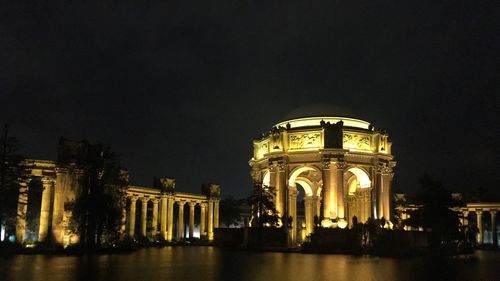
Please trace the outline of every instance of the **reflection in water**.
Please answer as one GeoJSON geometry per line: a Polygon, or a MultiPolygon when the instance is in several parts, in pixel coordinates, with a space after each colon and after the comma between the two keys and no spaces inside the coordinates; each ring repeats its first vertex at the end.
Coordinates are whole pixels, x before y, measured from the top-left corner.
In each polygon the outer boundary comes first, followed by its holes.
{"type": "Polygon", "coordinates": [[[283,280],[449,280],[495,280],[497,267],[500,261],[500,253],[490,252],[477,252],[474,258],[434,259],[414,258],[408,259],[383,258],[364,256],[321,255],[290,253],[258,253],[222,250],[211,247],[168,247],[144,249],[131,254],[116,255],[74,256],[17,256],[0,258],[0,280],[18,281],[73,280],[109,281],[116,280],[230,280],[253,280],[260,281],[283,280]]]}

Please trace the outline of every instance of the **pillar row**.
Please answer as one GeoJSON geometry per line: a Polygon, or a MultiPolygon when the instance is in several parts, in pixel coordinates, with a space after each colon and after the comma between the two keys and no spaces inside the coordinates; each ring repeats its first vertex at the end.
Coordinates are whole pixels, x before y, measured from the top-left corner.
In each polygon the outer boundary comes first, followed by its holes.
{"type": "Polygon", "coordinates": [[[131,197],[130,200],[129,222],[129,237],[133,238],[135,235],[135,228],[136,210],[136,203],[138,198],[136,197],[131,197]]]}
{"type": "Polygon", "coordinates": [[[147,234],[146,229],[147,231],[147,206],[149,199],[147,198],[141,198],[141,204],[142,202],[141,209],[141,234],[142,236],[146,236],[147,234]]]}
{"type": "Polygon", "coordinates": [[[187,202],[183,201],[178,201],[177,203],[179,208],[178,215],[178,225],[177,229],[178,231],[177,236],[178,240],[181,240],[185,238],[184,235],[184,204],[187,202]]]}
{"type": "Polygon", "coordinates": [[[161,230],[161,234],[164,240],[167,240],[167,207],[168,199],[166,195],[162,195],[161,198],[161,212],[160,218],[161,216],[160,226],[161,230]]]}
{"type": "Polygon", "coordinates": [[[173,213],[174,197],[172,196],[168,196],[168,200],[167,223],[167,241],[172,241],[173,237],[173,213]]]}
{"type": "Polygon", "coordinates": [[[51,200],[52,191],[54,183],[51,179],[43,179],[42,182],[43,185],[42,198],[40,214],[39,235],[38,239],[41,242],[46,242],[47,240],[50,222],[49,220],[50,216],[51,200]]]}
{"type": "Polygon", "coordinates": [[[204,203],[203,202],[200,206],[201,211],[200,216],[200,238],[203,237],[203,238],[206,237],[206,217],[207,205],[204,203]]]}
{"type": "Polygon", "coordinates": [[[482,210],[476,210],[477,225],[478,229],[478,244],[483,244],[484,240],[484,234],[482,220],[482,210]]]}
{"type": "Polygon", "coordinates": [[[214,211],[214,207],[213,209],[214,204],[213,200],[209,200],[208,205],[208,219],[207,228],[208,226],[207,232],[208,240],[211,241],[214,239],[213,226],[213,221],[214,211]]]}
{"type": "Polygon", "coordinates": [[[152,215],[152,235],[155,236],[157,235],[158,219],[158,210],[159,200],[157,199],[152,199],[153,206],[152,215]]]}
{"type": "Polygon", "coordinates": [[[189,238],[192,239],[194,238],[194,228],[195,214],[195,210],[196,202],[189,202],[189,238]]]}

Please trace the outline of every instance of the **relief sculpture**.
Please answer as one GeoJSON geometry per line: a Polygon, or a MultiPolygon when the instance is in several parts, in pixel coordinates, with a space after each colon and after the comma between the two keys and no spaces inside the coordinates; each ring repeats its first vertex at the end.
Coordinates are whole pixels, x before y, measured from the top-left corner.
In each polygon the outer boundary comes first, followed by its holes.
{"type": "Polygon", "coordinates": [[[309,148],[316,148],[320,147],[320,134],[318,133],[310,133],[312,134],[308,134],[292,135],[290,137],[290,148],[292,149],[309,148]]]}
{"type": "Polygon", "coordinates": [[[343,139],[343,143],[345,148],[357,149],[362,150],[369,150],[371,149],[370,140],[370,136],[351,134],[344,134],[343,139]]]}

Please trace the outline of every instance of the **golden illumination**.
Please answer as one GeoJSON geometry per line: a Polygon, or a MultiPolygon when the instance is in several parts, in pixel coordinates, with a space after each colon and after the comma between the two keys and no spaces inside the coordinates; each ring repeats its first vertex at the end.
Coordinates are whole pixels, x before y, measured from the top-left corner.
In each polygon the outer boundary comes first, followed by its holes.
{"type": "Polygon", "coordinates": [[[365,129],[369,129],[371,123],[361,120],[352,118],[342,117],[337,117],[325,116],[323,117],[310,117],[293,119],[284,121],[275,125],[278,127],[280,126],[285,127],[290,123],[291,128],[308,127],[315,126],[319,126],[321,121],[328,122],[334,124],[343,120],[344,126],[365,129]]]}
{"type": "Polygon", "coordinates": [[[275,204],[279,214],[285,214],[291,218],[291,231],[289,235],[289,245],[299,245],[304,238],[302,232],[305,224],[306,235],[313,234],[317,218],[324,218],[320,223],[323,228],[347,228],[355,215],[363,223],[370,217],[391,217],[390,200],[393,168],[396,164],[391,153],[391,143],[385,131],[377,130],[368,122],[358,119],[330,116],[311,117],[291,119],[279,123],[272,127],[268,134],[253,142],[253,157],[249,162],[254,180],[272,185],[276,189],[275,204]],[[297,212],[299,202],[298,195],[304,198],[303,202],[304,222],[299,219],[297,212]],[[338,124],[342,120],[342,125],[338,124]]]}
{"type": "Polygon", "coordinates": [[[345,219],[341,218],[342,219],[339,219],[337,223],[339,228],[344,229],[347,227],[347,221],[345,219]]]}

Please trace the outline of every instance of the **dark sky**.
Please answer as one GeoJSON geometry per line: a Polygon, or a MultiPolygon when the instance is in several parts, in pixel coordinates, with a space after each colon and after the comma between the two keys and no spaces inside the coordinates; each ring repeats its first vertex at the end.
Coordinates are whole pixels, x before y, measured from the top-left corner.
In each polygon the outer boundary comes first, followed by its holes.
{"type": "Polygon", "coordinates": [[[11,123],[13,133],[22,141],[24,152],[34,158],[55,159],[58,137],[63,136],[107,143],[121,155],[134,183],[150,185],[154,176],[176,177],[178,190],[199,192],[201,182],[212,181],[222,184],[224,195],[245,196],[250,192],[249,159],[252,155],[252,139],[293,112],[315,114],[318,108],[332,108],[332,114],[348,112],[388,131],[393,141],[393,153],[398,161],[397,178],[401,189],[410,192],[416,188],[418,178],[427,172],[441,179],[450,190],[470,190],[480,186],[498,189],[499,124],[500,54],[500,10],[497,1],[326,1],[183,1],[125,1],[56,5],[42,1],[26,4],[21,1],[0,1],[0,123],[11,123]]]}

